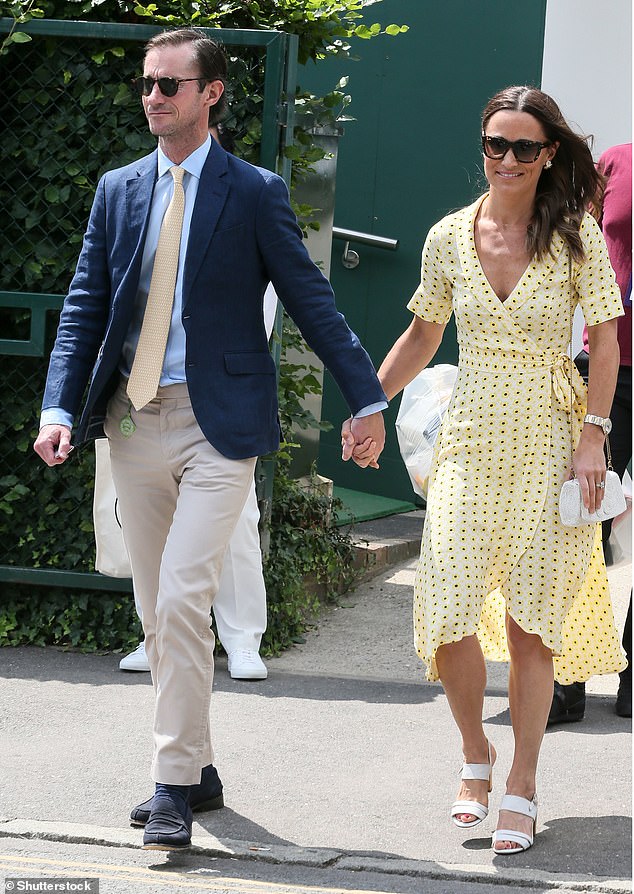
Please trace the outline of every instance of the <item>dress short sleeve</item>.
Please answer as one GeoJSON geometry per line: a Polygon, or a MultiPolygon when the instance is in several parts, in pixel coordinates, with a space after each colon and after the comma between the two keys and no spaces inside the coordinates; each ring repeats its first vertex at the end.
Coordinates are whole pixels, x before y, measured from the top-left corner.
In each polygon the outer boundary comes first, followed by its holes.
{"type": "Polygon", "coordinates": [[[623,315],[623,309],[621,295],[609,257],[605,241],[598,224],[590,214],[586,213],[581,224],[580,233],[586,254],[585,261],[574,265],[574,286],[587,326],[594,326],[623,315]]]}
{"type": "Polygon", "coordinates": [[[408,309],[425,321],[445,325],[450,319],[452,312],[452,286],[448,274],[451,234],[444,225],[446,219],[434,226],[429,232],[422,251],[421,272],[421,281],[408,304],[408,309]]]}

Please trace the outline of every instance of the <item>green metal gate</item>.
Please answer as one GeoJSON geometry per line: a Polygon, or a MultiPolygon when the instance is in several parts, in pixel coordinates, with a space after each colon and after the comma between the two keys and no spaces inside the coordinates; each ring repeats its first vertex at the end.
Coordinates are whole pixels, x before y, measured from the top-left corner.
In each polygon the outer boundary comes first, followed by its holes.
{"type": "MultiPolygon", "coordinates": [[[[163,28],[148,25],[36,20],[18,27],[33,38],[28,44],[14,45],[0,60],[3,87],[0,105],[4,165],[0,177],[0,201],[3,222],[0,243],[0,373],[5,401],[0,418],[0,581],[111,590],[131,590],[131,581],[108,578],[94,572],[92,512],[94,457],[92,451],[80,451],[73,459],[72,477],[66,466],[48,470],[32,451],[49,356],[64,295],[75,266],[98,178],[106,169],[125,164],[155,148],[140,103],[128,89],[129,80],[140,70],[143,43],[163,28]],[[104,145],[103,116],[117,116],[117,144],[104,145]],[[60,163],[61,147],[75,146],[82,163],[60,163]],[[105,88],[115,66],[119,88],[113,93],[105,88]],[[136,46],[139,53],[121,51],[136,46]]],[[[238,155],[290,178],[290,163],[283,158],[283,148],[292,141],[293,109],[297,64],[297,36],[274,31],[202,29],[225,45],[229,59],[229,126],[235,135],[238,155]],[[250,88],[255,81],[260,87],[256,98],[250,88]]],[[[0,42],[14,25],[13,19],[0,19],[0,42]]],[[[271,470],[264,477],[270,500],[271,470]]]]}

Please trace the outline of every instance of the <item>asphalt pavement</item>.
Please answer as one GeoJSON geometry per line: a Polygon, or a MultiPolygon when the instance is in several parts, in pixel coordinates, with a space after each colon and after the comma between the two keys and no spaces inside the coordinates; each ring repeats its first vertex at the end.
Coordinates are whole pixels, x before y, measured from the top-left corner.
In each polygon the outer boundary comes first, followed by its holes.
{"type": "MultiPolygon", "coordinates": [[[[539,774],[540,812],[535,846],[524,854],[501,858],[491,852],[491,836],[511,757],[512,735],[506,697],[506,667],[491,665],[485,707],[486,729],[498,752],[490,818],[474,830],[458,830],[449,822],[448,811],[456,791],[461,760],[457,735],[441,686],[426,683],[411,643],[411,591],[420,530],[419,512],[358,526],[376,571],[319,618],[302,643],[268,662],[269,679],[251,683],[230,680],[222,657],[218,662],[212,707],[217,766],[224,784],[226,808],[196,816],[192,852],[177,865],[168,855],[140,851],[142,832],[127,825],[129,807],[149,796],[153,697],[149,675],[119,672],[119,655],[91,655],[32,647],[0,650],[0,876],[32,868],[106,866],[104,852],[138,871],[139,881],[126,888],[102,885],[103,891],[159,890],[156,871],[170,872],[173,885],[189,888],[193,873],[217,872],[220,862],[252,880],[250,890],[263,890],[267,867],[276,867],[276,882],[298,880],[311,890],[434,891],[631,891],[631,722],[613,713],[618,677],[595,678],[589,685],[587,713],[583,722],[551,728],[545,737],[539,774]],[[142,874],[152,867],[155,888],[142,874]]],[[[631,566],[622,563],[609,571],[617,621],[622,625],[631,583],[631,566]]]]}

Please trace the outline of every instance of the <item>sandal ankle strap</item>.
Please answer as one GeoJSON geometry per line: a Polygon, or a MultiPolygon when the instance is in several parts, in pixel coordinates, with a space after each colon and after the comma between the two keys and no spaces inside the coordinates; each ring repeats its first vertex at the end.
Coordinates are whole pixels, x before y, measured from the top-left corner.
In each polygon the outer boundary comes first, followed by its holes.
{"type": "Polygon", "coordinates": [[[466,780],[489,780],[491,769],[490,764],[472,764],[468,763],[463,765],[461,772],[461,779],[466,780]]]}
{"type": "Polygon", "coordinates": [[[462,780],[479,780],[486,781],[490,780],[492,771],[491,748],[491,744],[487,739],[488,763],[464,763],[460,774],[462,780]]]}

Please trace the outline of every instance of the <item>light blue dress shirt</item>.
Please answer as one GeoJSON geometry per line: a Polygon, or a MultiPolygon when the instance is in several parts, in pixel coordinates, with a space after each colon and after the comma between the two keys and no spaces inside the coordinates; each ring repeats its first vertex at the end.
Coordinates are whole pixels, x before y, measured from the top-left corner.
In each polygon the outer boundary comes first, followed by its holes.
{"type": "MultiPolygon", "coordinates": [[[[211,136],[179,165],[186,171],[183,181],[185,204],[173,309],[159,385],[164,386],[186,381],[185,366],[186,342],[185,330],[182,324],[182,295],[183,277],[191,220],[201,175],[211,144],[211,136]]],[[[143,321],[162,221],[173,194],[173,178],[169,172],[174,163],[158,148],[158,176],[153,195],[137,293],[133,315],[123,347],[120,368],[122,375],[129,377],[143,321]]]]}

